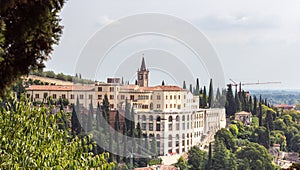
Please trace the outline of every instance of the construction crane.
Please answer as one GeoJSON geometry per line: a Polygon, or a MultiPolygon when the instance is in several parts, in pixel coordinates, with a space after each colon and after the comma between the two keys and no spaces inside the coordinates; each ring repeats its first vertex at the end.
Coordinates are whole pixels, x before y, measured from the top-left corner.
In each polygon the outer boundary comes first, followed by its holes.
{"type": "Polygon", "coordinates": [[[258,80],[257,82],[249,83],[244,83],[240,82],[239,84],[235,82],[235,81],[230,78],[229,80],[233,83],[226,84],[228,85],[226,86],[231,86],[229,85],[234,86],[235,86],[236,91],[239,85],[239,91],[241,91],[242,87],[242,86],[247,85],[253,85],[268,84],[281,84],[281,82],[261,82],[258,80]]]}

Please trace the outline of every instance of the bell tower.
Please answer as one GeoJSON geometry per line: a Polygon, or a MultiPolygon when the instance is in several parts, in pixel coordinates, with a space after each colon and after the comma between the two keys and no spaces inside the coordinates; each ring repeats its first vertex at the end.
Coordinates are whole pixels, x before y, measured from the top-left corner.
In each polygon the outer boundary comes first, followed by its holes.
{"type": "Polygon", "coordinates": [[[137,81],[139,86],[142,87],[148,87],[148,78],[149,70],[146,69],[146,67],[144,57],[142,57],[142,60],[141,67],[142,68],[138,69],[137,73],[137,77],[138,81],[137,81]]]}

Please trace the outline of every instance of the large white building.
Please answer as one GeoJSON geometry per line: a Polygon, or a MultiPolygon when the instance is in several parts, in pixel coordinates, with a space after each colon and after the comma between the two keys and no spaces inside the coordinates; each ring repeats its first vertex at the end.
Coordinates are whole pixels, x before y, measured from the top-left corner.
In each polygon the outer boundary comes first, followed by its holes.
{"type": "Polygon", "coordinates": [[[104,96],[107,95],[109,100],[110,106],[112,110],[124,110],[126,98],[134,108],[136,114],[135,118],[135,122],[140,122],[143,133],[149,136],[155,136],[158,146],[161,155],[176,153],[180,154],[189,150],[192,146],[197,145],[201,146],[207,142],[214,134],[219,129],[226,126],[225,108],[211,109],[199,109],[199,97],[194,95],[190,92],[182,88],[177,86],[162,85],[149,87],[149,71],[146,67],[144,58],[143,57],[141,67],[137,73],[137,85],[124,85],[119,78],[108,78],[106,83],[97,82],[94,86],[81,88],[74,86],[75,91],[64,91],[62,86],[59,91],[55,91],[56,87],[51,91],[48,86],[32,86],[27,89],[27,93],[33,96],[36,100],[46,92],[50,95],[57,97],[63,97],[69,99],[71,103],[75,103],[74,96],[80,96],[80,102],[84,107],[88,107],[88,103],[92,100],[94,107],[98,102],[102,103],[104,96]]]}

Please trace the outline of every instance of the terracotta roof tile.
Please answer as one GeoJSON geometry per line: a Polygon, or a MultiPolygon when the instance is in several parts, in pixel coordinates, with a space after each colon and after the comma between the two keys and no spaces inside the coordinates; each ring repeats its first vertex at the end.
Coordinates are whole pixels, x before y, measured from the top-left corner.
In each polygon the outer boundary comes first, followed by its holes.
{"type": "Polygon", "coordinates": [[[35,91],[94,91],[95,87],[94,86],[90,86],[74,85],[32,85],[28,87],[25,89],[28,91],[34,90],[35,91]]]}

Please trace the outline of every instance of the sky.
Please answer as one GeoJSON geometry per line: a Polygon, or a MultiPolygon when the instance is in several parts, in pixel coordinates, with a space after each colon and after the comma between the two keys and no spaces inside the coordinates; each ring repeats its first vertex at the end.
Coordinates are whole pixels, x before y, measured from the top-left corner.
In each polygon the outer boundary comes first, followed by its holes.
{"type": "Polygon", "coordinates": [[[59,45],[55,47],[51,59],[46,64],[46,69],[73,75],[78,71],[78,67],[83,64],[86,70],[93,68],[93,74],[83,72],[83,76],[105,82],[106,77],[124,76],[124,78],[132,83],[136,79],[135,74],[140,64],[143,54],[146,60],[146,65],[150,71],[150,84],[155,85],[166,79],[167,84],[173,84],[182,85],[182,79],[186,79],[187,84],[194,83],[194,78],[199,78],[202,85],[207,85],[215,72],[222,73],[225,83],[230,83],[229,79],[239,82],[249,83],[254,82],[282,82],[278,84],[244,86],[245,89],[300,89],[300,79],[298,78],[300,58],[300,1],[294,0],[287,1],[267,0],[233,0],[219,1],[213,0],[209,1],[195,0],[186,1],[170,0],[161,1],[157,0],[133,0],[129,1],[93,0],[85,1],[74,0],[67,1],[60,15],[64,29],[59,45]],[[174,25],[164,28],[171,34],[179,30],[181,26],[187,29],[187,33],[194,35],[188,28],[195,27],[199,32],[199,36],[203,35],[207,40],[204,45],[200,43],[196,48],[203,47],[200,59],[194,59],[196,55],[192,49],[169,36],[164,36],[156,34],[142,34],[128,38],[121,42],[116,44],[105,53],[105,57],[98,55],[99,49],[103,48],[101,43],[116,39],[119,33],[125,31],[120,29],[124,24],[122,19],[127,18],[132,19],[127,22],[131,26],[129,31],[136,30],[151,23],[154,27],[165,24],[163,20],[152,20],[148,18],[144,20],[133,20],[131,16],[149,13],[167,15],[174,19],[174,25]],[[215,68],[207,63],[204,56],[211,47],[214,49],[221,67],[217,63],[215,68]],[[95,64],[95,68],[84,62],[91,54],[99,57],[92,61],[91,65],[95,64]],[[106,28],[111,28],[109,34],[99,36],[106,28]]]}

